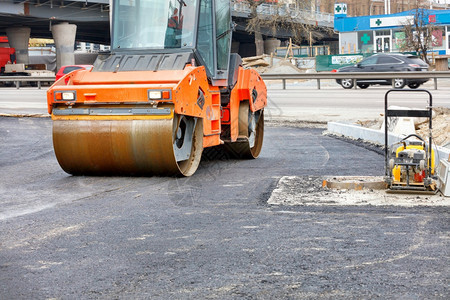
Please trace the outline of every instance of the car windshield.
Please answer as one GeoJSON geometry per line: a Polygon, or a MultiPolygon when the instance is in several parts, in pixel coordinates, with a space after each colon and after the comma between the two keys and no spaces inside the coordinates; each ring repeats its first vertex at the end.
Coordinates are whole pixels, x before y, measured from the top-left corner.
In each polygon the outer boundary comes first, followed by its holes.
{"type": "Polygon", "coordinates": [[[75,70],[81,69],[84,67],[75,66],[71,66],[73,67],[67,67],[63,69],[63,74],[66,74],[75,70]]]}
{"type": "Polygon", "coordinates": [[[426,63],[424,61],[417,57],[408,57],[411,62],[411,63],[421,65],[426,65],[426,63]]]}
{"type": "Polygon", "coordinates": [[[113,26],[112,43],[113,49],[156,49],[179,48],[190,48],[194,46],[194,40],[196,8],[196,0],[114,0],[113,5],[113,26]]]}
{"type": "Polygon", "coordinates": [[[373,65],[376,64],[377,60],[377,56],[371,56],[373,57],[369,57],[360,62],[360,65],[363,66],[373,65]]]}

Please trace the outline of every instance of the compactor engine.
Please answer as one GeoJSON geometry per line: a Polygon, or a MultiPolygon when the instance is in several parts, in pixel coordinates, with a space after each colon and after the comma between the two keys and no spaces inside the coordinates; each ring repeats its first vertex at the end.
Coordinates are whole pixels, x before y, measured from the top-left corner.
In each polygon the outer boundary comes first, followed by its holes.
{"type": "Polygon", "coordinates": [[[428,168],[429,161],[433,167],[435,160],[433,149],[431,152],[431,161],[428,157],[429,153],[425,141],[419,136],[414,134],[407,137],[400,142],[391,146],[392,151],[389,156],[389,168],[392,179],[390,187],[394,189],[422,189],[425,187],[429,187],[432,182],[431,179],[431,175],[434,174],[434,167],[428,168]]]}
{"type": "Polygon", "coordinates": [[[112,0],[112,17],[111,52],[106,55],[99,55],[91,71],[82,70],[69,73],[56,82],[47,92],[48,110],[53,120],[53,145],[58,162],[67,173],[78,175],[84,174],[165,175],[192,175],[197,169],[204,148],[218,146],[223,144],[237,156],[245,158],[256,158],[261,151],[264,129],[264,108],[268,102],[265,84],[256,71],[242,68],[241,59],[237,54],[230,54],[231,44],[231,13],[229,0],[112,0]]]}

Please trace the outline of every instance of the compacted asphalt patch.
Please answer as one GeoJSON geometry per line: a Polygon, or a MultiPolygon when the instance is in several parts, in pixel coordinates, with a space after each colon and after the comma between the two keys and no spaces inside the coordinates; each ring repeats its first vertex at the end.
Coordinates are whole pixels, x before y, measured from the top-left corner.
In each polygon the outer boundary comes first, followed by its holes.
{"type": "MultiPolygon", "coordinates": [[[[322,135],[323,129],[267,126],[263,151],[257,160],[232,160],[214,153],[205,154],[200,167],[194,176],[186,178],[148,177],[75,177],[62,172],[54,156],[51,139],[51,120],[47,118],[0,118],[0,299],[229,299],[349,299],[385,298],[406,299],[447,299],[449,295],[449,208],[444,206],[425,206],[402,207],[390,205],[341,206],[336,204],[316,205],[271,205],[267,201],[283,176],[293,176],[297,180],[314,181],[323,176],[383,176],[384,159],[382,155],[346,141],[322,135]]],[[[301,193],[307,194],[310,186],[304,183],[301,193]]]]}

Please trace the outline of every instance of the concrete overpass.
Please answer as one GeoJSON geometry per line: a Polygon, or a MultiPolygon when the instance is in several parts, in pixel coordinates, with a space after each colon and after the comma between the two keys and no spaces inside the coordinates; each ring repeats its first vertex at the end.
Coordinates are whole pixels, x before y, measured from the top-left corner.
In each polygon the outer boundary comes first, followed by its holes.
{"type": "MultiPolygon", "coordinates": [[[[260,16],[268,18],[276,14],[283,16],[289,16],[294,22],[303,23],[311,25],[315,25],[321,27],[325,27],[334,28],[334,15],[322,13],[314,12],[310,10],[301,9],[293,5],[287,4],[279,7],[269,4],[262,4],[257,7],[257,12],[260,16]]],[[[249,7],[244,3],[240,2],[232,1],[232,13],[233,17],[240,17],[249,18],[251,11],[249,7]]]]}
{"type": "MultiPolygon", "coordinates": [[[[0,2],[0,34],[5,34],[7,28],[19,25],[32,28],[30,36],[40,38],[52,38],[52,34],[50,30],[51,26],[60,22],[67,22],[77,25],[77,34],[76,39],[79,41],[101,44],[109,44],[110,39],[109,34],[109,0],[4,0],[0,2]]],[[[269,18],[273,14],[278,13],[281,15],[290,15],[294,20],[319,26],[333,28],[334,17],[330,14],[313,13],[307,10],[303,10],[287,5],[275,10],[274,5],[265,4],[258,6],[258,13],[269,18]]],[[[247,19],[250,14],[250,9],[242,3],[232,1],[232,14],[234,18],[242,18],[247,19]]]]}
{"type": "Polygon", "coordinates": [[[109,44],[109,0],[72,0],[68,1],[60,0],[5,0],[0,2],[0,34],[5,34],[7,28],[18,26],[31,27],[31,37],[42,38],[53,38],[52,33],[50,30],[51,26],[63,22],[67,22],[77,25],[77,40],[101,44],[109,44]]]}
{"type": "Polygon", "coordinates": [[[29,37],[42,38],[51,38],[55,40],[56,54],[56,62],[57,68],[75,63],[74,54],[73,55],[75,39],[77,40],[102,44],[109,44],[109,0],[97,0],[93,1],[85,0],[73,0],[69,1],[59,0],[5,0],[0,2],[0,34],[7,34],[10,46],[16,49],[16,59],[17,63],[29,64],[28,45],[29,37]]]}
{"type": "MultiPolygon", "coordinates": [[[[61,54],[67,52],[75,40],[100,44],[110,44],[109,19],[110,6],[108,0],[2,0],[0,4],[0,35],[7,34],[12,47],[16,48],[18,62],[27,63],[28,56],[27,45],[29,37],[40,38],[54,38],[57,50],[61,54]],[[70,24],[61,25],[62,21],[70,24]]],[[[296,22],[302,22],[323,27],[333,27],[333,16],[313,13],[303,10],[296,9],[295,6],[285,5],[275,11],[273,5],[264,4],[258,7],[258,13],[263,16],[269,18],[274,14],[289,15],[296,22]]],[[[253,39],[245,30],[245,25],[250,13],[250,9],[240,2],[232,1],[232,14],[238,25],[235,38],[239,43],[245,42],[252,43],[253,39]]],[[[288,37],[289,33],[280,31],[280,37],[288,37]]],[[[65,60],[64,64],[72,64],[65,60]]],[[[270,35],[268,30],[265,35],[270,35]]]]}

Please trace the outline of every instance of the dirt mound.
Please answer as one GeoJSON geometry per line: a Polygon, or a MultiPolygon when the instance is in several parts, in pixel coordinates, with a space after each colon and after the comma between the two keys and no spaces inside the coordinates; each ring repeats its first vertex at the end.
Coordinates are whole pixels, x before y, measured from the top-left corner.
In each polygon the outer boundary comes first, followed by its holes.
{"type": "Polygon", "coordinates": [[[383,123],[383,118],[379,117],[381,118],[377,120],[359,120],[355,123],[363,127],[367,128],[374,129],[378,130],[382,128],[381,127],[383,123]]]}
{"type": "Polygon", "coordinates": [[[264,56],[255,56],[253,57],[247,57],[242,59],[242,63],[245,68],[264,67],[270,66],[269,65],[269,64],[264,58],[264,56]]]}
{"type": "Polygon", "coordinates": [[[271,67],[267,68],[264,73],[265,74],[295,74],[304,73],[290,62],[288,61],[280,61],[280,62],[271,67]]]}

